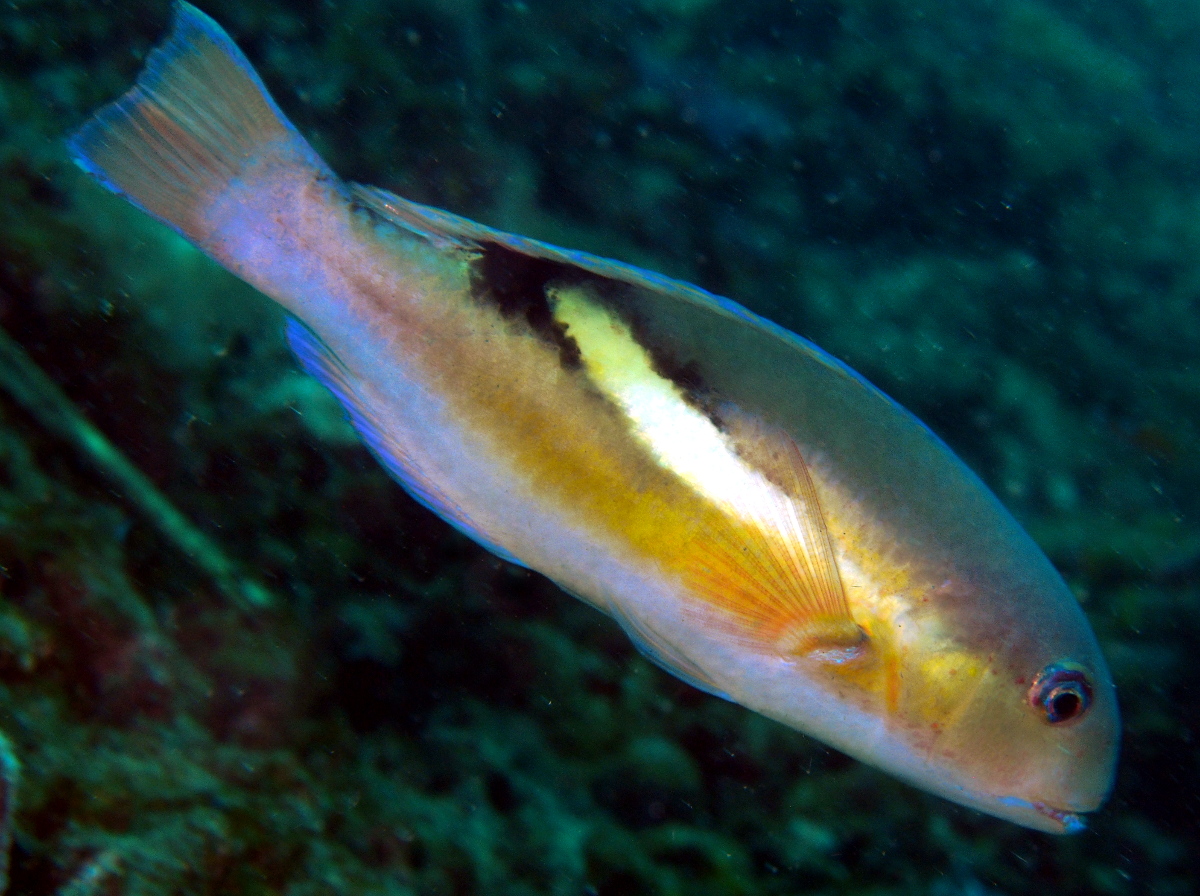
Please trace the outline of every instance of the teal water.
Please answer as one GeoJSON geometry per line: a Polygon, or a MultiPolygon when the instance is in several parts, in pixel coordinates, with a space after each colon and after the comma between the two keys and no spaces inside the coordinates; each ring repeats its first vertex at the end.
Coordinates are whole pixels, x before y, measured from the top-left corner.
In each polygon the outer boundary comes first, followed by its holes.
{"type": "Polygon", "coordinates": [[[1126,733],[1115,795],[1081,836],[1050,838],[930,798],[742,709],[707,697],[644,663],[614,625],[533,575],[497,561],[407,499],[358,443],[329,397],[295,369],[271,305],[72,168],[62,138],[93,109],[124,91],[169,23],[168,5],[18,0],[0,9],[0,325],[70,401],[54,418],[54,389],[27,372],[0,390],[0,732],[1,819],[12,794],[10,893],[780,894],[815,893],[1192,893],[1197,887],[1199,776],[1191,729],[1197,717],[1200,533],[1197,521],[1200,312],[1200,11],[1185,4],[1005,2],[723,2],[719,0],[202,3],[243,46],[282,106],[337,172],[496,226],[658,269],[738,299],[841,357],[930,424],[992,486],[1064,573],[1096,629],[1118,682],[1126,733]],[[256,603],[178,547],[187,537],[92,452],[71,413],[86,417],[221,554],[271,597],[256,603]]]}

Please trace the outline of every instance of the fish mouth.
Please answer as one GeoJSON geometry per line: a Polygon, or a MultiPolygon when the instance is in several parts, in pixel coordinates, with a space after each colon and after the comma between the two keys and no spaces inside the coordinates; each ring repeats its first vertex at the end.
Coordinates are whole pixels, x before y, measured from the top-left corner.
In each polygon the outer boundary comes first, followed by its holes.
{"type": "MultiPolygon", "coordinates": [[[[1087,828],[1086,820],[1082,814],[1077,812],[1052,806],[1041,801],[1032,801],[1016,797],[1003,797],[998,801],[1003,805],[1030,811],[1048,820],[1053,827],[1048,826],[1041,829],[1054,833],[1071,834],[1080,833],[1087,828]]],[[[1025,824],[1036,827],[1041,825],[1032,825],[1026,820],[1025,824]]]]}
{"type": "Polygon", "coordinates": [[[1031,806],[1035,811],[1061,825],[1064,833],[1071,834],[1081,832],[1086,829],[1086,820],[1078,813],[1056,808],[1040,802],[1032,802],[1031,806]]]}

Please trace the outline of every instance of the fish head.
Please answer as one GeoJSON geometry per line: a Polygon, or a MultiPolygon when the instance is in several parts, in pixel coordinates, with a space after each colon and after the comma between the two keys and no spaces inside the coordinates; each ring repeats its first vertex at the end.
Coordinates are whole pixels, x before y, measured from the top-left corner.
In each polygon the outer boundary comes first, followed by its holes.
{"type": "Polygon", "coordinates": [[[1072,833],[1085,827],[1082,816],[1101,807],[1112,787],[1119,741],[1119,724],[1114,688],[1099,654],[1080,663],[1078,652],[1069,657],[1042,658],[992,675],[968,698],[943,747],[960,758],[960,769],[968,771],[976,805],[989,812],[1027,826],[1055,833],[1072,833]]]}
{"type": "Polygon", "coordinates": [[[742,452],[786,497],[746,516],[776,523],[762,529],[779,540],[754,539],[751,525],[709,544],[691,593],[702,594],[710,581],[718,584],[708,602],[737,622],[703,626],[719,636],[713,654],[731,645],[745,656],[748,673],[712,688],[935,794],[1035,829],[1064,833],[1082,828],[1082,815],[1100,807],[1111,787],[1120,738],[1115,689],[1095,636],[1076,598],[1041,550],[979,482],[954,460],[946,461],[953,486],[937,485],[939,501],[875,488],[858,488],[819,455],[764,428],[753,429],[726,406],[720,415],[742,452]],[[775,558],[804,558],[793,581],[775,558]],[[794,511],[776,521],[768,512],[779,505],[794,511]]]}
{"type": "MultiPolygon", "coordinates": [[[[977,676],[961,684],[956,711],[946,720],[949,728],[941,748],[952,752],[987,811],[1028,826],[1057,833],[1081,830],[1083,814],[1097,810],[1111,792],[1121,734],[1114,683],[1094,634],[1077,601],[1055,572],[1035,583],[1010,582],[1013,592],[994,597],[989,586],[969,586],[964,608],[943,613],[961,653],[977,676]]],[[[936,668],[937,660],[928,656],[922,661],[936,668]]]]}
{"type": "Polygon", "coordinates": [[[889,613],[884,600],[875,604],[880,611],[864,625],[869,637],[860,657],[841,661],[834,676],[857,687],[869,714],[877,714],[883,736],[858,740],[858,757],[892,771],[920,787],[985,812],[1033,828],[1055,833],[1068,833],[1083,829],[1082,815],[1100,808],[1112,786],[1119,743],[1119,718],[1114,684],[1091,628],[1070,591],[1052,569],[1035,580],[1006,577],[1006,594],[993,593],[994,580],[961,577],[927,590],[923,599],[895,602],[904,609],[889,613]]]}

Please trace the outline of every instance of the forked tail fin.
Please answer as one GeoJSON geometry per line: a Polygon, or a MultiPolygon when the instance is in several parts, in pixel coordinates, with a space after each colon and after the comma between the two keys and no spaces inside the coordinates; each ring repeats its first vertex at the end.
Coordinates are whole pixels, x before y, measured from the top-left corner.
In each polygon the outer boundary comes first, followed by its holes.
{"type": "Polygon", "coordinates": [[[212,230],[204,212],[253,168],[257,176],[280,166],[327,172],[322,161],[286,119],[241,51],[214,21],[187,2],[177,2],[172,34],[150,54],[135,86],[120,99],[103,108],[70,139],[69,146],[76,163],[111,189],[205,249],[212,230]]]}

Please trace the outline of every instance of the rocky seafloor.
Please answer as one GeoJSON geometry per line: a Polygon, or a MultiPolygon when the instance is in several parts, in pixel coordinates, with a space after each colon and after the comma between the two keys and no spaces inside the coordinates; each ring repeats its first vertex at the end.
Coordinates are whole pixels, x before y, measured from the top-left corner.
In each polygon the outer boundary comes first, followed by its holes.
{"type": "Polygon", "coordinates": [[[0,8],[0,327],[20,349],[4,352],[0,427],[0,848],[10,836],[10,894],[747,894],[1188,894],[1200,887],[1200,774],[1192,729],[1200,715],[1200,497],[1200,6],[1151,2],[702,0],[206,2],[201,6],[231,31],[296,124],[340,173],[504,228],[659,269],[737,299],[842,357],[929,423],[994,489],[1050,555],[1084,605],[1114,669],[1126,727],[1116,793],[1083,834],[1062,839],[1028,831],[931,798],[741,708],[703,695],[644,662],[615,625],[534,575],[497,560],[408,499],[360,445],[332,399],[291,361],[272,305],[74,169],[62,139],[92,110],[124,91],[170,22],[167,3],[7,0],[0,8]],[[262,588],[253,601],[188,557],[171,510],[262,588]],[[135,501],[114,468],[125,457],[162,503],[135,501]],[[117,451],[89,454],[81,418],[92,421],[117,451]]]}

